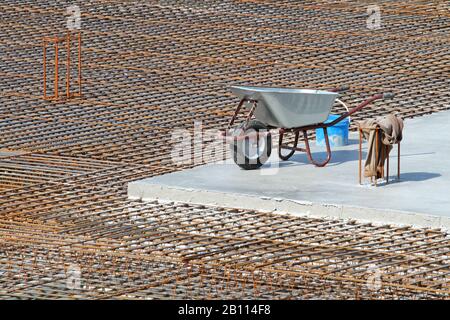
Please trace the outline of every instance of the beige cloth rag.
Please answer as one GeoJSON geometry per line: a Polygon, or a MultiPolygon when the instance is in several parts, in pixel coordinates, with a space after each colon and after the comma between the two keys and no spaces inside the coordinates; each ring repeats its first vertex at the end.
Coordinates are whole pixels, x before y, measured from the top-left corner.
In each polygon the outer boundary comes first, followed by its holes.
{"type": "Polygon", "coordinates": [[[366,161],[364,167],[364,177],[376,177],[377,179],[383,177],[385,161],[393,147],[392,145],[402,141],[403,120],[391,114],[383,118],[371,119],[360,122],[359,125],[362,131],[364,137],[368,142],[368,151],[366,161]],[[378,135],[378,143],[376,143],[376,129],[378,128],[382,130],[378,135]],[[378,152],[375,151],[378,144],[378,152]]]}

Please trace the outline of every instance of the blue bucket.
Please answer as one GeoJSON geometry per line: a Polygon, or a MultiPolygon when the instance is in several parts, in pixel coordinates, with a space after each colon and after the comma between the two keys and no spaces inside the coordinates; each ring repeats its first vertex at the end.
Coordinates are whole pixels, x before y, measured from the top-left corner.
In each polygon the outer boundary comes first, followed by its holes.
{"type": "MultiPolygon", "coordinates": [[[[344,146],[348,144],[349,127],[350,121],[348,117],[332,126],[327,128],[329,141],[331,146],[344,146]]],[[[316,129],[316,146],[326,146],[324,134],[323,129],[316,129]]],[[[331,114],[325,122],[325,123],[329,123],[335,120],[341,116],[339,115],[335,115],[331,114]]]]}

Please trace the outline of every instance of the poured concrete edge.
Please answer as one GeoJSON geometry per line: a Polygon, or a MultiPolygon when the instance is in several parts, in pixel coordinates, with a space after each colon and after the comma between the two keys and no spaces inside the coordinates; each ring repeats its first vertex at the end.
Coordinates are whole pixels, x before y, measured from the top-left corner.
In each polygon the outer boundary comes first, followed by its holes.
{"type": "Polygon", "coordinates": [[[232,208],[279,213],[285,213],[300,216],[326,218],[352,219],[363,222],[369,222],[383,224],[393,224],[401,226],[409,226],[429,228],[440,228],[447,231],[450,230],[450,218],[420,213],[386,209],[380,209],[337,204],[314,203],[307,201],[301,201],[279,198],[260,197],[251,195],[219,192],[174,187],[170,186],[146,183],[144,188],[141,182],[132,182],[128,184],[128,198],[132,200],[152,201],[157,200],[189,203],[194,204],[232,208]]]}

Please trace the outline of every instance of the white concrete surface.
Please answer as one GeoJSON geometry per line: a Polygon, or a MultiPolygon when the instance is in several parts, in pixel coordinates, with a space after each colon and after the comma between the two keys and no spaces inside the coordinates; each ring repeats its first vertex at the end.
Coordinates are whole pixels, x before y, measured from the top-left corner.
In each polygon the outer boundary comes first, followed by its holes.
{"type": "MultiPolygon", "coordinates": [[[[391,154],[391,183],[387,185],[381,184],[377,187],[358,184],[358,147],[356,134],[351,136],[350,146],[333,148],[333,158],[326,168],[317,168],[309,164],[305,154],[299,153],[293,156],[290,161],[280,163],[277,169],[275,157],[271,157],[271,161],[259,170],[249,171],[242,170],[231,162],[201,166],[196,168],[130,183],[128,187],[128,196],[133,199],[158,199],[199,203],[203,204],[262,210],[278,211],[304,215],[327,216],[385,223],[410,224],[418,226],[450,228],[450,112],[447,111],[405,121],[404,139],[401,146],[401,180],[396,182],[396,146],[391,154]]],[[[323,150],[314,148],[314,156],[320,158],[324,156],[323,150]]]]}

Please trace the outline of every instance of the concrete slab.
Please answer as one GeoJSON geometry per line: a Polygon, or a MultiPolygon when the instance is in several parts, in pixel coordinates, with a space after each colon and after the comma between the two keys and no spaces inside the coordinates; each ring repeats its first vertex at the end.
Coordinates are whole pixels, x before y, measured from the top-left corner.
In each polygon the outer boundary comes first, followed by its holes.
{"type": "MultiPolygon", "coordinates": [[[[258,171],[243,171],[232,162],[219,163],[133,182],[128,185],[128,194],[131,199],[156,199],[191,202],[210,205],[285,212],[293,214],[347,218],[384,223],[404,224],[427,227],[450,229],[450,112],[446,111],[406,121],[401,153],[401,180],[396,182],[396,147],[391,154],[391,176],[393,180],[390,184],[376,187],[367,184],[360,186],[357,181],[358,177],[358,144],[356,134],[351,135],[350,145],[333,149],[333,158],[327,167],[317,168],[307,162],[306,155],[301,153],[295,155],[290,161],[280,162],[277,168],[275,157],[258,171]]],[[[319,148],[314,148],[314,157],[323,158],[325,153],[319,148]]]]}

